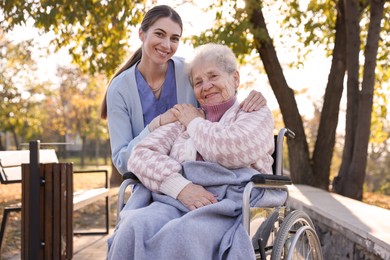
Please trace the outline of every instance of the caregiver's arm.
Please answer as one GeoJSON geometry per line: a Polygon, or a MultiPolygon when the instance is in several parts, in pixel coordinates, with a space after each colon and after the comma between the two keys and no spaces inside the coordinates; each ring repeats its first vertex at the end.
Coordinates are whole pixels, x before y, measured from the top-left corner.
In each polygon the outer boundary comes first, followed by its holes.
{"type": "Polygon", "coordinates": [[[170,110],[158,116],[136,136],[134,135],[133,130],[134,129],[133,122],[139,122],[143,126],[143,118],[136,120],[131,119],[132,114],[127,105],[122,94],[114,88],[110,88],[107,98],[108,98],[108,124],[112,154],[112,159],[115,166],[122,175],[127,171],[127,163],[131,153],[136,144],[149,134],[159,127],[168,124],[177,120],[177,119],[170,110]]]}
{"type": "Polygon", "coordinates": [[[179,122],[165,125],[160,127],[155,131],[151,133],[134,147],[134,149],[128,161],[128,170],[134,173],[147,188],[152,191],[166,194],[175,198],[176,198],[178,194],[190,181],[186,180],[181,174],[181,164],[177,161],[169,156],[170,151],[174,142],[181,132],[183,132],[184,128],[179,122]]]}
{"type": "Polygon", "coordinates": [[[112,157],[113,163],[120,173],[123,174],[127,171],[127,162],[130,156],[131,151],[137,143],[150,133],[148,127],[145,127],[136,137],[133,133],[133,129],[137,126],[133,125],[133,121],[139,121],[143,124],[143,120],[131,120],[131,116],[132,114],[126,103],[126,99],[121,92],[121,89],[116,88],[114,84],[107,93],[107,112],[108,126],[110,138],[110,142],[112,153],[112,157]]]}

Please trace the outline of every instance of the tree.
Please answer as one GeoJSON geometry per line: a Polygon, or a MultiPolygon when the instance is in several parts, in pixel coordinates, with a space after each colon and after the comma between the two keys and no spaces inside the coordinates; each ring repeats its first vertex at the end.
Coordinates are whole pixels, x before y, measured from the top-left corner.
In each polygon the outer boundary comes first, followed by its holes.
{"type": "Polygon", "coordinates": [[[57,50],[63,47],[67,48],[75,63],[79,64],[84,71],[89,71],[92,75],[96,72],[102,72],[108,76],[112,75],[127,53],[128,41],[130,37],[131,28],[139,24],[142,18],[144,12],[143,8],[146,1],[140,0],[130,0],[118,1],[114,0],[100,1],[68,0],[46,1],[34,1],[15,0],[11,1],[0,1],[0,9],[4,18],[0,21],[3,29],[7,32],[11,30],[18,25],[24,25],[29,21],[33,21],[35,27],[45,33],[54,32],[55,36],[53,43],[57,50]]]}
{"type": "Polygon", "coordinates": [[[81,165],[84,165],[86,146],[87,141],[92,139],[97,140],[108,139],[105,122],[100,120],[99,114],[101,101],[103,97],[104,92],[102,88],[101,82],[106,82],[105,76],[97,74],[93,77],[83,74],[79,67],[72,67],[60,67],[57,74],[60,80],[59,87],[53,90],[54,94],[45,103],[50,114],[48,124],[62,139],[65,143],[67,135],[74,138],[78,136],[82,139],[81,148],[81,165]]]}
{"type": "Polygon", "coordinates": [[[347,71],[348,75],[347,90],[347,99],[346,138],[341,169],[334,185],[335,191],[343,195],[361,200],[363,195],[362,191],[367,163],[367,153],[370,131],[374,89],[376,61],[380,36],[381,21],[383,16],[385,0],[372,0],[370,7],[370,20],[365,48],[364,59],[363,77],[361,86],[359,82],[359,66],[360,44],[359,35],[360,29],[358,17],[359,17],[359,1],[350,0],[346,2],[347,48],[347,71]]]}
{"type": "MultiPolygon", "coordinates": [[[[306,11],[302,10],[299,1],[289,1],[286,23],[297,28],[294,33],[298,31],[305,46],[312,45],[316,46],[326,40],[329,46],[334,45],[332,55],[333,59],[323,104],[313,156],[310,156],[306,136],[301,117],[299,113],[293,91],[288,85],[283,73],[283,69],[279,61],[273,40],[269,34],[263,12],[265,1],[246,0],[243,8],[238,8],[238,1],[221,1],[210,8],[214,9],[223,5],[225,9],[220,9],[216,14],[215,23],[212,28],[198,36],[193,37],[192,42],[197,45],[210,41],[220,42],[230,45],[237,54],[246,55],[255,49],[259,54],[267,74],[271,86],[278,101],[285,125],[295,131],[297,137],[294,141],[288,142],[291,175],[295,183],[303,183],[327,189],[329,185],[329,172],[335,141],[335,135],[345,73],[348,72],[348,81],[347,85],[348,93],[354,92],[348,95],[348,104],[352,107],[347,110],[347,120],[346,141],[344,151],[344,166],[348,173],[341,180],[342,186],[338,192],[353,198],[361,199],[362,189],[365,172],[369,131],[376,56],[381,28],[381,23],[385,1],[371,1],[357,9],[357,1],[346,1],[347,6],[340,0],[336,4],[332,1],[311,1],[306,11]],[[365,64],[361,90],[359,92],[359,70],[360,44],[359,23],[362,18],[362,14],[368,7],[371,11],[371,16],[367,17],[369,24],[365,56],[365,64]],[[318,13],[324,14],[319,20],[318,13]],[[353,185],[343,185],[352,181],[353,185]],[[318,35],[327,36],[322,39],[318,35]],[[224,11],[229,6],[229,12],[224,11]],[[354,123],[349,123],[352,118],[354,123]],[[358,112],[355,106],[359,106],[358,112]]],[[[383,39],[382,46],[386,46],[385,41],[390,39],[383,39]]],[[[340,173],[344,171],[342,166],[340,173]]]]}
{"type": "Polygon", "coordinates": [[[42,131],[43,114],[39,112],[39,104],[42,98],[42,94],[48,82],[40,82],[34,74],[37,69],[35,61],[31,57],[31,51],[30,47],[33,45],[31,41],[26,41],[18,43],[13,43],[7,39],[4,33],[0,31],[0,123],[0,131],[12,133],[15,147],[20,149],[20,143],[25,142],[37,137],[42,131]]]}

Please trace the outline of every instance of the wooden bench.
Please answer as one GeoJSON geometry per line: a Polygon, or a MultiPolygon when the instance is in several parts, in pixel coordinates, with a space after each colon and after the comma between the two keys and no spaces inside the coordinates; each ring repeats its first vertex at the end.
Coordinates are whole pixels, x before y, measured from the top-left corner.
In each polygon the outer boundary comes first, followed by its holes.
{"type": "MultiPolygon", "coordinates": [[[[74,234],[109,234],[109,189],[108,170],[86,170],[84,171],[73,171],[74,174],[95,173],[101,173],[105,174],[105,183],[104,187],[74,192],[73,195],[73,210],[76,211],[101,199],[105,198],[106,224],[105,222],[106,229],[102,232],[74,232],[74,234]]],[[[30,160],[30,150],[18,150],[16,151],[0,151],[0,180],[2,185],[4,185],[22,182],[22,164],[28,164],[30,160]]],[[[54,149],[39,149],[39,161],[41,164],[54,163],[60,163],[54,149]]],[[[0,250],[2,243],[8,216],[12,212],[16,212],[21,211],[21,203],[7,207],[3,211],[3,216],[0,233],[0,250]]]]}

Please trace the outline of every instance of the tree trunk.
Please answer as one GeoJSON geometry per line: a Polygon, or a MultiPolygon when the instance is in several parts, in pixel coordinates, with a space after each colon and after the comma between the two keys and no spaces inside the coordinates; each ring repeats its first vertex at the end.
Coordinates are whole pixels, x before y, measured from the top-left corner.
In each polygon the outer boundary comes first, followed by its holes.
{"type": "Polygon", "coordinates": [[[360,42],[360,34],[359,19],[360,15],[358,3],[358,0],[345,0],[345,14],[347,50],[346,49],[347,57],[347,72],[348,76],[347,85],[347,100],[346,123],[345,137],[343,154],[341,167],[338,175],[334,182],[334,189],[336,192],[341,194],[345,187],[348,170],[351,164],[354,147],[354,141],[356,130],[359,105],[359,64],[360,42]]]}
{"type": "Polygon", "coordinates": [[[370,20],[365,51],[365,59],[362,86],[359,97],[359,108],[356,132],[354,138],[354,142],[352,158],[343,187],[342,194],[355,199],[362,200],[363,188],[367,162],[367,151],[370,133],[372,107],[373,103],[373,98],[375,79],[376,56],[377,56],[379,42],[380,26],[383,14],[385,0],[371,0],[370,16],[370,20]]]}
{"type": "Polygon", "coordinates": [[[96,167],[99,167],[100,151],[100,135],[95,141],[95,153],[96,167]]]}
{"type": "Polygon", "coordinates": [[[11,130],[14,141],[15,147],[16,149],[20,149],[19,144],[18,136],[14,128],[11,129],[11,130]]]}
{"type": "Polygon", "coordinates": [[[325,92],[323,107],[322,108],[320,121],[313,156],[313,170],[315,177],[315,186],[328,191],[329,183],[330,167],[332,159],[339,113],[340,101],[342,96],[346,66],[346,32],[344,16],[345,15],[343,2],[342,0],[338,2],[338,14],[336,22],[336,26],[335,45],[333,51],[333,57],[327,85],[325,92]]]}
{"type": "Polygon", "coordinates": [[[80,161],[81,167],[84,167],[85,163],[86,146],[86,136],[82,136],[82,146],[80,158],[81,162],[80,161]]]}
{"type": "Polygon", "coordinates": [[[288,85],[286,81],[273,44],[266,27],[261,7],[261,1],[247,0],[246,7],[249,18],[253,26],[252,31],[255,40],[255,44],[265,68],[271,86],[279,103],[281,112],[286,126],[296,133],[296,138],[292,141],[288,141],[290,169],[291,173],[291,177],[294,183],[302,183],[310,185],[315,185],[310,164],[308,146],[301,116],[300,116],[293,91],[288,85]]]}
{"type": "Polygon", "coordinates": [[[5,146],[3,146],[3,135],[0,131],[0,151],[4,151],[5,150],[5,146]]]}

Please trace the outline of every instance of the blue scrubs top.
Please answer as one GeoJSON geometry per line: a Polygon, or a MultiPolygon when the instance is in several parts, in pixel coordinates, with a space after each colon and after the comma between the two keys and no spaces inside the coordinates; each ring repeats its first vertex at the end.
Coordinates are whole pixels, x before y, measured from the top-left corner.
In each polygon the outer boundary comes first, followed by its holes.
{"type": "Polygon", "coordinates": [[[173,107],[177,102],[176,84],[174,68],[174,64],[172,60],[170,60],[168,66],[166,74],[165,80],[162,87],[160,98],[158,99],[155,97],[149,85],[143,77],[138,68],[135,68],[136,81],[141,102],[144,120],[144,128],[157,116],[165,112],[169,109],[173,107]]]}

